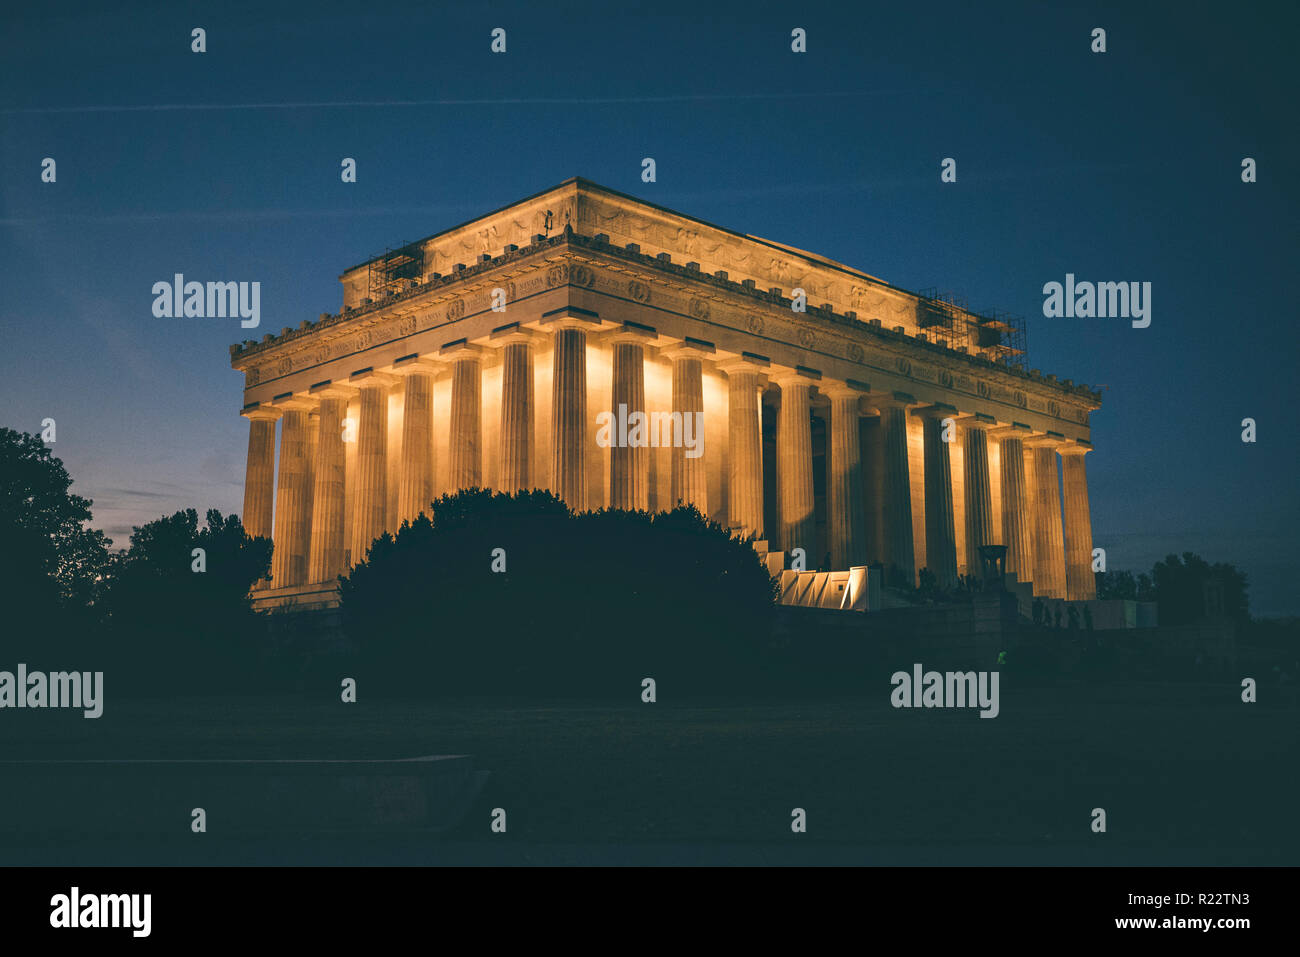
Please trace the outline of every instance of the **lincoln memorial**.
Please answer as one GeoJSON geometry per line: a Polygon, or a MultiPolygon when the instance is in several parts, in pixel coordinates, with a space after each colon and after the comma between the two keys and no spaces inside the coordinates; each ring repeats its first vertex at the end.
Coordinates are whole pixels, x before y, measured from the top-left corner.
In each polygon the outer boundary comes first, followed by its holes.
{"type": "Polygon", "coordinates": [[[253,590],[257,606],[329,604],[339,575],[365,556],[370,543],[456,488],[549,489],[576,510],[606,508],[664,510],[683,502],[756,542],[775,571],[800,553],[810,571],[880,565],[913,584],[924,567],[944,586],[981,571],[980,545],[1006,545],[1005,570],[1040,596],[1072,600],[1093,598],[1092,542],[1085,460],[1099,391],[1026,368],[1023,335],[1007,316],[974,313],[953,297],[909,292],[825,257],[712,225],[576,178],[434,236],[401,246],[343,272],[341,310],[230,348],[232,366],[245,374],[243,414],[250,422],[243,520],[248,534],[274,539],[271,579],[253,590]],[[621,441],[620,408],[662,424],[662,441],[621,441]],[[695,450],[679,439],[687,420],[702,425],[695,450]]]}

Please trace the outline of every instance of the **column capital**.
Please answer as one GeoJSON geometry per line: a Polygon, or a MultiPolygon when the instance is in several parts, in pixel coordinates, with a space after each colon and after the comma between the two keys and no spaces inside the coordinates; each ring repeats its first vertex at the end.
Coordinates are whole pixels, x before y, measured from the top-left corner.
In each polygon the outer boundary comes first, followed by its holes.
{"type": "Polygon", "coordinates": [[[769,358],[750,353],[743,353],[739,356],[724,359],[716,363],[716,368],[729,375],[734,372],[751,373],[766,375],[771,369],[771,363],[769,358]]]}
{"type": "Polygon", "coordinates": [[[316,409],[319,403],[319,398],[305,394],[296,393],[284,397],[272,400],[275,406],[285,411],[312,411],[316,409]]]}
{"type": "Polygon", "coordinates": [[[716,349],[712,344],[687,338],[683,342],[663,347],[659,351],[659,355],[671,361],[679,359],[707,359],[716,354],[716,349]]]}
{"type": "Polygon", "coordinates": [[[1091,451],[1092,451],[1091,443],[1075,439],[1062,446],[1058,450],[1059,454],[1063,456],[1082,456],[1091,451]]]}
{"type": "Polygon", "coordinates": [[[906,410],[916,405],[917,401],[912,394],[898,391],[880,393],[872,392],[867,398],[869,405],[878,409],[892,408],[906,410]]]}
{"type": "Polygon", "coordinates": [[[620,326],[614,328],[602,337],[602,341],[611,345],[624,343],[642,346],[648,345],[658,338],[658,334],[653,328],[634,323],[625,322],[620,326]]]}
{"type": "Polygon", "coordinates": [[[503,348],[508,345],[519,344],[529,345],[538,343],[544,338],[543,334],[535,330],[527,328],[516,322],[493,330],[490,335],[487,345],[494,348],[503,348]]]}
{"type": "Polygon", "coordinates": [[[309,396],[314,399],[349,399],[355,396],[359,391],[357,387],[343,383],[335,383],[331,381],[327,381],[309,387],[309,396]]]}
{"type": "Polygon", "coordinates": [[[1000,440],[1008,438],[1024,440],[1031,437],[1033,433],[1029,426],[1019,423],[1013,423],[1009,425],[1005,424],[993,425],[986,430],[989,437],[1000,440]]]}
{"type": "Polygon", "coordinates": [[[265,421],[276,422],[282,415],[282,410],[257,403],[254,403],[241,410],[240,415],[252,421],[265,421]]]}
{"type": "Polygon", "coordinates": [[[979,429],[987,434],[991,428],[996,427],[996,419],[984,413],[958,413],[951,416],[962,429],[979,429]]]}
{"type": "Polygon", "coordinates": [[[539,323],[554,330],[567,329],[579,329],[583,331],[592,331],[601,327],[602,323],[598,313],[593,311],[570,306],[566,306],[543,314],[539,323]]]}
{"type": "Polygon", "coordinates": [[[911,409],[911,414],[925,419],[937,419],[950,418],[957,420],[961,415],[955,407],[945,403],[934,403],[911,409]]]}
{"type": "Polygon", "coordinates": [[[1043,448],[1058,449],[1065,443],[1065,439],[1063,435],[1055,434],[1050,432],[1045,434],[1034,434],[1027,437],[1022,441],[1025,448],[1043,448]]]}
{"type": "Polygon", "coordinates": [[[404,377],[417,373],[430,374],[436,374],[442,371],[446,365],[445,361],[429,356],[411,355],[396,360],[389,371],[393,376],[404,377]]]}
{"type": "Polygon", "coordinates": [[[484,357],[486,350],[481,346],[471,344],[462,338],[443,345],[439,350],[437,358],[444,362],[455,362],[471,360],[480,360],[484,357]]]}
{"type": "Polygon", "coordinates": [[[831,399],[857,399],[867,396],[870,392],[869,384],[850,379],[845,381],[835,380],[826,380],[818,383],[818,390],[831,399]]]}
{"type": "Polygon", "coordinates": [[[783,389],[792,386],[801,385],[809,388],[820,385],[822,378],[820,371],[804,367],[798,366],[793,368],[783,367],[775,367],[769,375],[769,380],[783,389]]]}
{"type": "Polygon", "coordinates": [[[347,383],[359,389],[367,389],[386,388],[400,381],[399,377],[386,372],[378,372],[371,369],[365,369],[352,373],[347,383]]]}

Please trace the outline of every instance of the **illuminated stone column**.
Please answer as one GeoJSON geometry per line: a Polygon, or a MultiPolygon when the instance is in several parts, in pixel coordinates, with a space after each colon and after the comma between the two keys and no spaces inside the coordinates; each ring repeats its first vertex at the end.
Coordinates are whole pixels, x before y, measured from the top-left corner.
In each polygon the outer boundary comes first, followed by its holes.
{"type": "Polygon", "coordinates": [[[364,560],[372,542],[387,529],[387,471],[388,395],[390,386],[397,381],[394,376],[373,372],[365,372],[351,378],[349,383],[360,389],[359,418],[357,429],[357,487],[355,491],[350,553],[353,566],[364,560]]]}
{"type": "Polygon", "coordinates": [[[1050,436],[1031,439],[1024,444],[1032,449],[1034,467],[1034,513],[1035,549],[1034,593],[1043,597],[1066,598],[1064,548],[1056,449],[1060,441],[1050,436]]]}
{"type": "Polygon", "coordinates": [[[1084,457],[1091,447],[1071,444],[1060,449],[1064,500],[1064,528],[1066,555],[1066,597],[1071,600],[1087,600],[1095,598],[1095,578],[1092,569],[1092,538],[1089,501],[1084,457]]]}
{"type": "Polygon", "coordinates": [[[319,429],[319,400],[312,396],[313,408],[308,412],[306,435],[304,488],[306,493],[303,508],[304,532],[302,574],[304,583],[310,582],[309,572],[310,554],[313,531],[315,493],[315,477],[318,451],[319,429]]]}
{"type": "Polygon", "coordinates": [[[554,321],[554,340],[552,402],[552,491],[575,511],[586,510],[586,446],[587,440],[586,331],[593,327],[590,322],[574,318],[564,318],[554,321]]]}
{"type": "Polygon", "coordinates": [[[988,457],[988,437],[985,427],[972,423],[963,427],[963,455],[965,535],[968,576],[978,580],[982,575],[982,561],[979,551],[979,546],[994,544],[999,535],[992,525],[992,503],[988,457]]]}
{"type": "Polygon", "coordinates": [[[915,586],[917,570],[915,564],[907,427],[907,408],[913,401],[911,396],[896,392],[890,397],[872,400],[880,412],[880,426],[883,466],[884,527],[882,536],[885,567],[894,566],[899,570],[908,584],[915,586]]]}
{"type": "Polygon", "coordinates": [[[242,412],[250,425],[242,522],[245,532],[251,537],[272,538],[272,520],[275,490],[275,438],[276,422],[281,416],[281,410],[255,406],[242,412]]]}
{"type": "Polygon", "coordinates": [[[729,444],[728,467],[728,502],[730,527],[738,533],[760,539],[764,536],[764,501],[760,396],[762,368],[759,364],[742,359],[722,361],[717,367],[728,375],[728,430],[729,444]]]}
{"type": "Polygon", "coordinates": [[[940,587],[954,587],[957,581],[957,569],[949,444],[943,440],[945,430],[944,419],[952,420],[956,411],[946,406],[931,406],[917,412],[923,417],[926,556],[927,566],[940,587]]]}
{"type": "Polygon", "coordinates": [[[313,403],[295,397],[282,403],[283,415],[281,429],[279,465],[274,524],[274,548],[272,558],[272,586],[278,588],[306,584],[310,511],[308,414],[313,403]]]}
{"type": "Polygon", "coordinates": [[[348,399],[356,390],[346,387],[333,385],[312,390],[312,396],[319,399],[319,424],[314,481],[312,518],[307,582],[311,583],[330,582],[346,571],[344,530],[346,495],[343,431],[348,399]]]}
{"type": "Polygon", "coordinates": [[[808,569],[818,568],[821,556],[817,555],[810,410],[810,395],[812,380],[793,372],[782,372],[771,377],[781,388],[781,402],[777,424],[777,477],[780,523],[780,547],[788,554],[795,548],[804,548],[808,569]]]}
{"type": "Polygon", "coordinates": [[[685,440],[678,444],[675,434],[671,455],[671,505],[694,505],[702,515],[708,515],[706,452],[704,433],[703,365],[700,350],[687,346],[666,350],[660,354],[673,362],[671,411],[681,416],[683,435],[688,431],[696,443],[695,451],[688,456],[685,440]]]}
{"type": "Polygon", "coordinates": [[[860,391],[842,383],[830,383],[820,389],[830,400],[830,439],[827,466],[827,524],[832,570],[845,570],[865,563],[864,509],[858,408],[860,391]]]}
{"type": "Polygon", "coordinates": [[[1032,504],[1029,499],[1026,480],[1022,436],[1028,433],[1014,427],[1005,427],[988,433],[999,437],[1002,505],[1002,528],[1003,542],[1007,547],[1004,569],[1021,583],[1033,582],[1035,563],[1032,504]]]}
{"type": "Polygon", "coordinates": [[[884,528],[884,460],[881,435],[879,410],[873,407],[859,417],[860,450],[861,466],[864,481],[861,491],[863,505],[864,549],[867,564],[885,564],[884,528]]]}
{"type": "Polygon", "coordinates": [[[453,492],[460,489],[482,487],[481,358],[478,347],[462,346],[446,354],[453,361],[449,449],[450,487],[453,492]]]}
{"type": "Polygon", "coordinates": [[[612,366],[611,410],[615,423],[611,431],[617,432],[626,415],[628,423],[628,442],[613,438],[610,450],[610,509],[648,510],[648,454],[646,444],[649,440],[650,425],[646,411],[644,380],[644,337],[630,332],[621,332],[611,338],[612,366]],[[638,439],[632,416],[638,412],[642,421],[638,439]]]}
{"type": "Polygon", "coordinates": [[[393,371],[404,378],[400,469],[398,481],[398,513],[393,522],[398,526],[402,520],[412,521],[422,512],[428,512],[433,498],[434,464],[433,441],[433,394],[438,365],[429,359],[409,359],[395,366],[393,371]]]}
{"type": "Polygon", "coordinates": [[[532,469],[534,450],[534,383],[532,335],[516,327],[515,331],[503,339],[500,447],[500,490],[509,493],[533,488],[532,469]]]}

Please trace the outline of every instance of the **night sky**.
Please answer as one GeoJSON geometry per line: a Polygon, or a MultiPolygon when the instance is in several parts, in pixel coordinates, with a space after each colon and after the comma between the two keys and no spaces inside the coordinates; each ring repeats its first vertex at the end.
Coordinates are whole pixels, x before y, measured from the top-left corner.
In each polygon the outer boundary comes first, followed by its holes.
{"type": "Polygon", "coordinates": [[[242,376],[229,368],[228,345],[340,308],[339,272],[401,242],[430,235],[576,175],[729,228],[814,251],[911,290],[934,286],[1026,317],[1030,366],[1104,388],[1088,462],[1095,545],[1106,548],[1110,567],[1142,571],[1171,551],[1236,563],[1249,575],[1254,614],[1300,614],[1295,577],[1297,209],[1294,14],[1260,12],[1252,5],[864,4],[532,3],[287,5],[146,3],[7,7],[0,36],[0,424],[34,433],[51,416],[75,492],[94,499],[95,523],[124,548],[132,526],[184,507],[240,512],[248,425],[240,416],[242,376]],[[236,319],[154,319],[151,286],[180,272],[188,279],[262,282],[262,327],[244,331],[236,319]],[[1070,272],[1080,280],[1152,282],[1152,325],[1138,330],[1122,319],[1044,319],[1042,286],[1070,272]],[[357,158],[358,183],[340,183],[341,158],[357,158]],[[507,54],[489,53],[492,28],[507,29],[507,54]],[[189,52],[193,27],[207,29],[207,53],[189,52]],[[942,158],[957,159],[957,183],[940,183],[942,158]],[[807,30],[808,53],[790,52],[792,28],[807,30]],[[1241,419],[1257,419],[1258,443],[1241,442],[1241,419]],[[1107,53],[1090,52],[1092,28],[1107,29],[1107,53]],[[1241,182],[1241,160],[1257,159],[1258,183],[1241,182]],[[657,160],[657,183],[641,182],[641,158],[657,160]],[[41,183],[41,160],[57,160],[57,183],[41,183]]]}

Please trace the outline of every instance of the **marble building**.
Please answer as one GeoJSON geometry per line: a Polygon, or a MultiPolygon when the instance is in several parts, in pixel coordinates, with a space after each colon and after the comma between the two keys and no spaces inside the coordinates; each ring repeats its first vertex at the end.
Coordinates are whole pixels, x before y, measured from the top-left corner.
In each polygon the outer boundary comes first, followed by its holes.
{"type": "Polygon", "coordinates": [[[665,509],[686,501],[738,533],[755,536],[780,564],[802,547],[809,570],[881,564],[912,580],[926,567],[945,585],[980,571],[979,545],[1006,545],[1006,570],[1045,598],[1093,599],[1091,528],[1085,462],[1097,390],[1017,366],[1005,324],[894,286],[825,257],[718,227],[577,178],[342,272],[342,309],[230,348],[232,366],[245,374],[243,415],[250,422],[243,521],[248,532],[275,541],[271,579],[253,590],[257,606],[329,604],[334,583],[384,530],[393,531],[443,493],[465,487],[550,489],[575,508],[665,509]],[[598,417],[623,407],[648,413],[703,413],[703,454],[676,445],[597,442],[598,417]]]}

